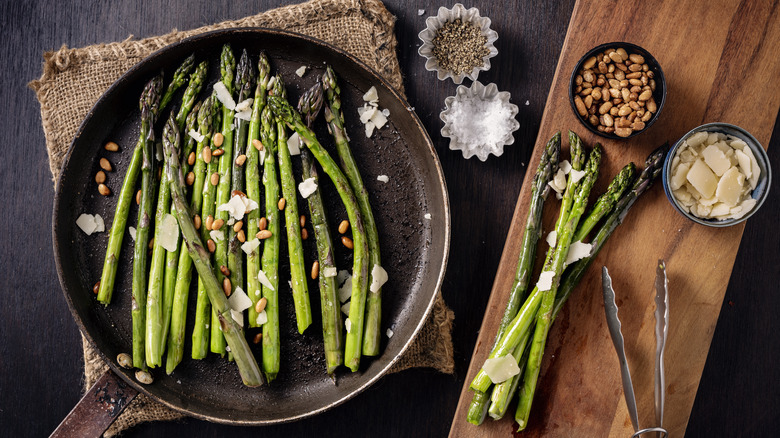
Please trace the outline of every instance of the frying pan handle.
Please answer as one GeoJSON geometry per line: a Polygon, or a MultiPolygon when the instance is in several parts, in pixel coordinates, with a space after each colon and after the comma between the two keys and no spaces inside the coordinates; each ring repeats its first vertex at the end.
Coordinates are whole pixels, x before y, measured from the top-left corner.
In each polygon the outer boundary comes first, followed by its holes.
{"type": "Polygon", "coordinates": [[[50,438],[81,437],[87,438],[92,437],[100,437],[104,432],[135,397],[139,392],[128,385],[110,369],[104,373],[81,399],[50,436],[50,438]]]}

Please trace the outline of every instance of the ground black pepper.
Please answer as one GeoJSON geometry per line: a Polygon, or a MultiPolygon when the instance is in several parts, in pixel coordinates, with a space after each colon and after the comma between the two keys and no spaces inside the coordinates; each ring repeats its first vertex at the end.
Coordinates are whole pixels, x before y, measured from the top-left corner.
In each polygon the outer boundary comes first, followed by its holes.
{"type": "Polygon", "coordinates": [[[436,36],[433,40],[433,53],[442,69],[451,71],[456,74],[470,73],[474,68],[483,65],[483,58],[490,53],[486,46],[487,40],[478,27],[469,22],[463,22],[460,18],[446,23],[437,31],[436,36]]]}

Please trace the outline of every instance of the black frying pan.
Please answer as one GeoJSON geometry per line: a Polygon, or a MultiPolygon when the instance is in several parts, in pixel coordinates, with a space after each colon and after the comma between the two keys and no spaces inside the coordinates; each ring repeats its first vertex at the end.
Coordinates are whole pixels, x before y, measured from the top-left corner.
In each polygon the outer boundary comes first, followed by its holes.
{"type": "MultiPolygon", "coordinates": [[[[315,39],[294,33],[265,29],[231,29],[198,35],[158,51],[132,68],[103,95],[84,120],[70,148],[58,182],[53,209],[53,243],[59,279],[72,314],[82,332],[125,383],[178,411],[198,418],[227,424],[260,425],[292,421],[327,410],[354,396],[378,380],[405,351],[428,316],[443,277],[449,248],[450,228],[449,206],[442,171],[430,138],[407,102],[381,77],[351,55],[315,39]],[[117,196],[99,196],[94,179],[100,157],[107,157],[115,167],[106,184],[117,194],[139,131],[138,97],[145,82],[164,68],[167,80],[182,60],[194,51],[197,60],[210,61],[209,82],[200,95],[205,97],[219,76],[219,53],[223,44],[229,42],[238,56],[245,47],[252,56],[265,49],[275,71],[283,74],[291,103],[322,74],[325,63],[332,65],[340,78],[343,105],[353,150],[371,199],[379,231],[384,266],[390,278],[383,291],[382,333],[391,327],[393,338],[384,337],[381,356],[362,359],[360,371],[352,374],[345,368],[338,371],[335,384],[325,373],[317,285],[309,282],[314,322],[303,336],[297,333],[288,280],[286,245],[282,244],[280,290],[282,354],[281,371],[276,381],[258,388],[243,387],[235,364],[213,355],[202,361],[188,359],[192,347],[185,345],[185,359],[170,377],[161,369],[153,370],[154,384],[137,384],[132,371],[116,366],[117,354],[131,351],[130,287],[131,283],[132,240],[126,232],[112,303],[107,308],[97,303],[91,288],[100,277],[108,232],[86,236],[74,223],[81,213],[100,214],[110,228],[117,196]],[[362,94],[373,85],[378,89],[380,107],[390,109],[389,124],[368,140],[355,110],[362,105],[362,94]],[[120,153],[108,153],[101,148],[109,140],[120,144],[120,153]],[[293,72],[302,65],[310,67],[302,79],[293,72]],[[389,175],[389,183],[377,181],[377,175],[389,175]]],[[[323,177],[322,190],[332,225],[347,217],[334,188],[323,177]]],[[[351,255],[339,245],[336,256],[340,269],[351,269],[351,255]]],[[[315,124],[319,140],[336,155],[321,119],[315,124]]],[[[316,257],[313,238],[305,242],[307,264],[316,257]]],[[[195,293],[191,291],[188,320],[188,343],[193,319],[195,293]]],[[[133,203],[128,224],[134,226],[138,211],[133,203]]],[[[303,199],[298,200],[303,212],[308,212],[303,199]]],[[[300,160],[296,160],[296,174],[300,175],[300,160]]],[[[248,330],[247,338],[252,338],[255,330],[248,330]]],[[[253,345],[257,358],[261,349],[253,345]]]]}

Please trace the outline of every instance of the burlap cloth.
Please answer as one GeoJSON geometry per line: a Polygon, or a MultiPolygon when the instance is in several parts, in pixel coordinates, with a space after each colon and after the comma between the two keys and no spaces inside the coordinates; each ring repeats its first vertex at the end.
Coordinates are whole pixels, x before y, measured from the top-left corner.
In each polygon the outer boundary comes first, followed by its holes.
{"type": "MultiPolygon", "coordinates": [[[[350,52],[384,76],[397,89],[403,93],[402,79],[395,51],[397,43],[393,32],[395,19],[379,0],[313,0],[302,4],[284,7],[234,21],[228,21],[183,32],[175,30],[166,35],[137,40],[131,37],[124,41],[73,49],[64,46],[57,51],[44,53],[43,74],[40,79],[30,83],[41,105],[41,115],[52,175],[56,182],[64,158],[80,123],[102,93],[129,68],[156,50],[202,32],[235,27],[270,27],[300,32],[323,40],[350,52]]],[[[452,373],[454,368],[451,328],[454,315],[438,295],[431,315],[409,349],[392,368],[391,373],[414,367],[430,367],[445,373],[452,373]]],[[[159,404],[142,394],[136,397],[104,435],[111,437],[141,422],[181,419],[183,415],[159,404]]],[[[90,343],[83,339],[86,391],[108,367],[90,343]]]]}

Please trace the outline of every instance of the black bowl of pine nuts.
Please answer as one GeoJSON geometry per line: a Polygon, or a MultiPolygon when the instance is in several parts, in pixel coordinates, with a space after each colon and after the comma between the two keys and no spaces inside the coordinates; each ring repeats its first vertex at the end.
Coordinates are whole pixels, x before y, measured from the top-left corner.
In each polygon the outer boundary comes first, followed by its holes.
{"type": "Polygon", "coordinates": [[[615,42],[600,45],[590,50],[578,61],[571,75],[569,94],[572,109],[582,124],[597,135],[614,139],[626,139],[641,133],[652,125],[658,117],[666,100],[666,84],[663,72],[658,62],[648,51],[634,44],[622,42],[615,42]]]}

